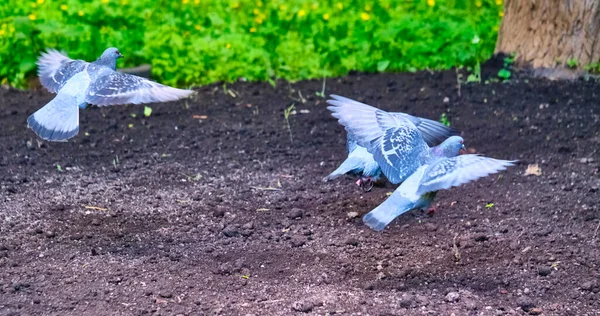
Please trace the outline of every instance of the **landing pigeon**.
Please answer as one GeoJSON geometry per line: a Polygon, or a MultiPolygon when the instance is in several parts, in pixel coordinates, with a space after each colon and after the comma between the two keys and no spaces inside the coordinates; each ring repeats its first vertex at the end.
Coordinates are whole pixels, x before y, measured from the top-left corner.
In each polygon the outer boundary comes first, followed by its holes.
{"type": "Polygon", "coordinates": [[[117,59],[123,57],[117,48],[107,48],[96,61],[89,63],[82,60],[73,60],[55,50],[50,49],[39,58],[37,64],[39,68],[38,73],[41,83],[49,91],[57,94],[55,98],[28,118],[27,122],[29,127],[42,139],[50,141],[66,141],[79,133],[79,108],[83,109],[89,104],[104,106],[123,104],[133,104],[174,101],[191,95],[194,91],[173,88],[136,76],[115,71],[117,59]]]}
{"type": "Polygon", "coordinates": [[[363,222],[375,231],[381,231],[394,219],[404,213],[414,209],[428,210],[438,190],[447,189],[453,186],[459,186],[466,183],[506,169],[508,167],[513,165],[515,161],[501,160],[470,154],[449,158],[442,158],[421,166],[398,187],[388,199],[363,217],[363,222]]]}
{"type": "MultiPolygon", "coordinates": [[[[372,154],[364,147],[357,144],[357,142],[348,133],[348,158],[341,164],[339,168],[323,179],[325,181],[335,178],[343,174],[351,174],[361,176],[356,183],[368,191],[379,178],[381,173],[379,166],[375,161],[372,154]]],[[[402,120],[406,119],[411,123],[415,125],[427,144],[432,146],[439,143],[448,137],[453,135],[457,135],[459,131],[432,120],[412,116],[408,114],[400,112],[392,112],[391,115],[399,117],[402,120]]],[[[372,116],[378,109],[350,99],[336,95],[331,95],[336,100],[329,100],[328,103],[334,106],[328,108],[333,111],[335,107],[357,106],[367,113],[367,111],[374,112],[367,115],[372,116]]],[[[389,180],[394,184],[400,182],[389,180]]]]}
{"type": "Polygon", "coordinates": [[[465,148],[463,139],[458,136],[451,136],[438,146],[430,148],[414,123],[405,117],[395,115],[355,101],[342,103],[329,100],[332,105],[328,108],[354,139],[371,153],[387,178],[394,183],[403,182],[390,197],[375,209],[363,217],[363,223],[377,231],[381,231],[394,219],[407,211],[418,208],[427,209],[438,190],[460,185],[505,169],[509,166],[513,165],[515,161],[498,160],[476,155],[459,155],[465,148]]]}

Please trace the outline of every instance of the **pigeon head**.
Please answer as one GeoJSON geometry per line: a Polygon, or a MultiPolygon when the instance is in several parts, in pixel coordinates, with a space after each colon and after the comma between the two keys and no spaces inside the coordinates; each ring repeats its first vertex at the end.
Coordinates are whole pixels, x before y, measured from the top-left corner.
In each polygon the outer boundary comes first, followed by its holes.
{"type": "Polygon", "coordinates": [[[457,156],[462,152],[460,151],[466,150],[466,148],[464,144],[464,140],[462,137],[458,136],[452,136],[448,138],[443,142],[443,143],[438,146],[442,148],[443,156],[448,157],[453,157],[457,156]]]}
{"type": "Polygon", "coordinates": [[[117,59],[125,57],[119,52],[120,51],[116,48],[112,47],[111,48],[107,48],[99,58],[97,61],[97,63],[108,67],[114,70],[116,70],[116,63],[117,59]]]}

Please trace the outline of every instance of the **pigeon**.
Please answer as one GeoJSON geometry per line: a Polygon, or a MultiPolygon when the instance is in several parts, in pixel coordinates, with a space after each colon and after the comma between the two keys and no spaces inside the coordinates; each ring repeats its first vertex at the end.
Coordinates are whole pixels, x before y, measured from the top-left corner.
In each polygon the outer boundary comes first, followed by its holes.
{"type": "Polygon", "coordinates": [[[328,181],[336,178],[342,175],[347,174],[359,176],[359,178],[356,183],[358,185],[365,191],[370,191],[375,183],[381,178],[382,173],[380,167],[374,159],[372,154],[369,153],[366,148],[358,145],[354,139],[348,134],[347,141],[348,158],[336,169],[322,180],[324,181],[328,181]]]}
{"type": "Polygon", "coordinates": [[[454,186],[459,186],[466,183],[506,169],[508,167],[513,165],[516,161],[500,160],[473,154],[467,154],[454,157],[437,159],[430,163],[422,165],[397,188],[388,199],[363,217],[363,221],[367,226],[376,231],[381,231],[396,218],[404,213],[414,209],[428,209],[438,190],[447,189],[454,186]]]}
{"type": "Polygon", "coordinates": [[[345,128],[358,145],[365,147],[382,169],[382,173],[393,183],[402,183],[387,200],[363,217],[363,222],[373,230],[381,231],[394,219],[404,213],[413,209],[427,209],[438,190],[445,189],[463,184],[505,169],[517,161],[499,160],[472,154],[458,155],[465,151],[464,139],[459,136],[451,136],[436,147],[429,147],[424,139],[424,135],[408,117],[386,112],[362,103],[354,101],[340,102],[336,100],[328,100],[332,114],[345,128]]]}
{"type": "Polygon", "coordinates": [[[123,104],[135,104],[174,101],[191,95],[195,91],[172,88],[144,78],[115,71],[117,59],[124,57],[117,48],[107,48],[96,61],[89,63],[82,60],[73,60],[55,50],[51,49],[41,55],[37,62],[40,81],[48,91],[57,94],[55,98],[28,118],[27,122],[29,127],[41,138],[48,141],[66,141],[79,133],[79,108],[84,109],[89,104],[104,106],[123,104]]]}
{"type": "MultiPolygon", "coordinates": [[[[356,183],[366,191],[370,191],[374,184],[381,176],[381,169],[371,154],[365,147],[358,145],[349,133],[347,138],[348,158],[334,171],[322,180],[327,181],[345,174],[356,175],[360,177],[356,183]]],[[[448,137],[453,135],[457,135],[458,131],[439,122],[423,118],[412,116],[408,114],[400,112],[391,112],[392,115],[407,119],[418,128],[427,144],[432,146],[439,143],[448,137]]],[[[342,96],[334,95],[330,95],[334,99],[327,102],[333,106],[328,108],[333,111],[337,107],[341,107],[357,105],[371,112],[378,111],[378,109],[342,96]]],[[[399,181],[390,181],[396,185],[399,181]]]]}

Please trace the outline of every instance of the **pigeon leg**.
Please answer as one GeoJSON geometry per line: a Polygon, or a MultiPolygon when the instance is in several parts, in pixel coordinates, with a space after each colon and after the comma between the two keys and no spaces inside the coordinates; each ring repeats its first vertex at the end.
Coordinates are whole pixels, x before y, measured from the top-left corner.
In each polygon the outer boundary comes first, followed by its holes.
{"type": "Polygon", "coordinates": [[[425,211],[424,212],[426,215],[431,217],[432,216],[437,212],[437,207],[435,206],[431,206],[425,211]]]}
{"type": "Polygon", "coordinates": [[[365,192],[367,192],[371,191],[374,185],[374,181],[372,181],[371,177],[367,177],[366,179],[360,179],[361,181],[360,185],[361,189],[365,192]]]}

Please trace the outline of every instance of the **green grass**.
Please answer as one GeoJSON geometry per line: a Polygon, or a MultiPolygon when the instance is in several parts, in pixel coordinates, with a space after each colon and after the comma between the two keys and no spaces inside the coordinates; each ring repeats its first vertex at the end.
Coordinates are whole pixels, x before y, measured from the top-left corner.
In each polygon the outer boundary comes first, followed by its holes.
{"type": "Polygon", "coordinates": [[[416,0],[412,1],[372,0],[337,1],[279,0],[270,1],[252,0],[181,0],[177,1],[155,0],[100,0],[86,1],[64,0],[5,0],[0,5],[0,81],[22,87],[27,77],[35,74],[35,61],[44,48],[56,48],[66,51],[72,58],[94,60],[109,46],[117,46],[126,58],[119,68],[150,62],[154,78],[166,84],[182,86],[206,84],[218,81],[287,79],[294,80],[342,75],[351,70],[371,72],[384,71],[411,71],[423,69],[442,69],[462,65],[473,65],[488,58],[493,51],[503,8],[501,0],[416,0]],[[476,45],[474,38],[480,39],[476,45]]]}

